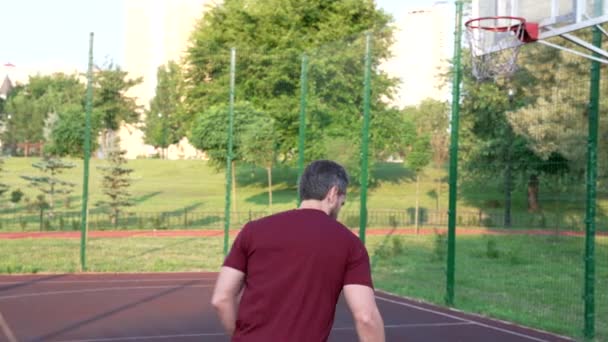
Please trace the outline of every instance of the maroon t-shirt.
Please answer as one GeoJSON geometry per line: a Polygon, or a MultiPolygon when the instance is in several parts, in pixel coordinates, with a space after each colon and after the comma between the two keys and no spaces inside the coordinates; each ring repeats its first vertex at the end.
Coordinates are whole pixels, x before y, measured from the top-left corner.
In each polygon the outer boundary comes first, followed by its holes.
{"type": "Polygon", "coordinates": [[[245,272],[245,289],[240,303],[233,341],[250,342],[286,341],[293,342],[303,341],[308,342],[326,341],[332,328],[336,304],[344,285],[351,284],[365,285],[373,288],[368,253],[358,237],[344,226],[320,210],[310,209],[294,209],[253,221],[245,225],[235,240],[231,250],[223,265],[245,272]]]}

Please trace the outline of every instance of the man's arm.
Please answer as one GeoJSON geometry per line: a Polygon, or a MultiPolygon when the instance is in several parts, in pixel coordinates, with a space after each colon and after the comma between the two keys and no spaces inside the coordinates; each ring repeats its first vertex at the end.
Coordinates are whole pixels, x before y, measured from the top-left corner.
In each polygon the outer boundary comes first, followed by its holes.
{"type": "Polygon", "coordinates": [[[358,336],[360,342],[385,342],[384,323],[376,304],[374,290],[366,285],[344,285],[343,291],[347,304],[353,316],[358,336]]]}
{"type": "Polygon", "coordinates": [[[230,336],[233,335],[235,328],[237,316],[238,304],[242,295],[245,274],[239,270],[229,267],[222,267],[219,274],[214,291],[211,302],[216,310],[221,321],[225,329],[230,336]]]}

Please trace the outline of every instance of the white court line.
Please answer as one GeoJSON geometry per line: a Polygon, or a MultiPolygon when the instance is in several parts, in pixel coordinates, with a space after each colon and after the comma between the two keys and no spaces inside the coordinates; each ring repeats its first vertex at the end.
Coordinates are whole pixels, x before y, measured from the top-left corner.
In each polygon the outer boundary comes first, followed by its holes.
{"type": "Polygon", "coordinates": [[[74,294],[79,293],[89,293],[109,291],[139,290],[148,289],[172,289],[195,288],[212,288],[212,285],[201,285],[181,286],[177,286],[148,286],[126,287],[97,288],[95,289],[73,290],[57,291],[30,293],[16,295],[0,296],[0,300],[11,299],[17,299],[21,298],[42,296],[53,295],[74,294]]]}
{"type": "Polygon", "coordinates": [[[69,340],[57,341],[60,342],[99,342],[122,341],[144,340],[159,339],[164,339],[187,338],[194,337],[217,336],[225,336],[225,333],[201,333],[197,334],[191,334],[169,335],[143,336],[122,337],[112,338],[99,338],[89,339],[73,340],[69,340]]]}
{"type": "Polygon", "coordinates": [[[16,342],[18,341],[3,316],[1,312],[0,313],[0,327],[2,331],[7,338],[9,342],[16,342]]]}
{"type": "Polygon", "coordinates": [[[541,342],[549,342],[549,341],[524,334],[493,326],[471,320],[466,319],[456,316],[426,308],[411,304],[397,301],[382,297],[376,296],[377,299],[399,305],[404,306],[431,313],[446,317],[465,322],[475,325],[494,330],[513,335],[517,336],[531,340],[541,342]]]}
{"type": "MultiPolygon", "coordinates": [[[[384,328],[388,329],[403,328],[407,328],[428,327],[437,327],[452,326],[456,326],[475,325],[471,322],[456,322],[454,323],[430,323],[398,324],[384,325],[384,328]]],[[[356,327],[340,327],[338,328],[334,328],[331,330],[356,330],[356,327]]]]}
{"type": "Polygon", "coordinates": [[[36,279],[20,281],[0,281],[0,285],[6,284],[7,285],[12,285],[21,284],[25,285],[48,284],[67,284],[90,283],[118,283],[141,282],[171,282],[192,281],[211,280],[215,280],[216,277],[212,278],[200,278],[186,279],[188,278],[180,279],[128,279],[106,280],[102,279],[98,280],[67,280],[63,281],[59,280],[36,280],[36,279]]]}
{"type": "MultiPolygon", "coordinates": [[[[119,341],[142,340],[173,338],[201,337],[210,336],[225,336],[225,333],[200,333],[198,334],[165,335],[151,336],[135,336],[127,337],[105,338],[100,338],[77,340],[70,340],[58,341],[61,342],[104,342],[119,341]]],[[[445,326],[470,325],[472,323],[463,322],[458,323],[440,323],[418,324],[385,325],[385,328],[396,328],[413,327],[424,326],[428,327],[445,326]]],[[[355,330],[355,327],[341,327],[339,328],[333,328],[332,330],[344,331],[345,330],[355,330]]]]}

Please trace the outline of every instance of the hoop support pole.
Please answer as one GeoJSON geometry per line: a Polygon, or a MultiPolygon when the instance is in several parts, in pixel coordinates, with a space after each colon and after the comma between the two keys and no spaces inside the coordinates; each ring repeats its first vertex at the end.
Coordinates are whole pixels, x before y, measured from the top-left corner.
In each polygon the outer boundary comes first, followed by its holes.
{"type": "Polygon", "coordinates": [[[590,59],[601,63],[608,64],[608,59],[605,59],[597,57],[587,54],[571,49],[552,43],[542,40],[536,41],[541,44],[568,52],[578,56],[590,59]]]}

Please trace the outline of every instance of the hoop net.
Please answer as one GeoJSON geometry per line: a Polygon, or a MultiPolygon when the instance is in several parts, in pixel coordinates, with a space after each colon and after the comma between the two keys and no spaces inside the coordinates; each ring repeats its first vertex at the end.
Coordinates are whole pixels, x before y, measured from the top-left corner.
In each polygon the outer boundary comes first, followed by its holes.
{"type": "Polygon", "coordinates": [[[520,50],[521,42],[525,40],[525,18],[515,17],[501,16],[503,17],[486,17],[471,19],[465,23],[467,36],[470,46],[472,66],[472,73],[478,80],[495,79],[501,77],[507,77],[513,74],[517,69],[517,58],[520,50]]]}

